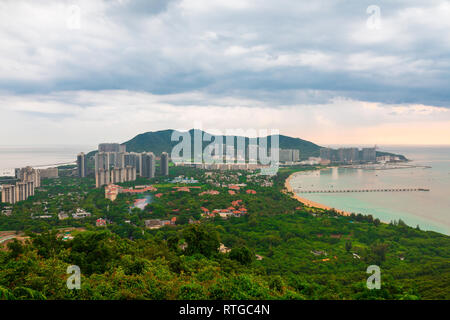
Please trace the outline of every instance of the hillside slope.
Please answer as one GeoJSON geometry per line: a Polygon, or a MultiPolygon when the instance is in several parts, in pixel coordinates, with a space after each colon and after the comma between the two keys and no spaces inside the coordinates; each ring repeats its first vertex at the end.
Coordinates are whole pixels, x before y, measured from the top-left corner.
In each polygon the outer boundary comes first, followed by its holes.
{"type": "MultiPolygon", "coordinates": [[[[174,130],[162,130],[164,131],[149,132],[143,133],[124,143],[126,146],[128,152],[138,152],[151,151],[157,155],[159,155],[163,152],[170,152],[175,145],[179,143],[178,141],[171,141],[171,137],[174,130]]],[[[299,149],[301,158],[306,159],[312,156],[319,156],[320,150],[321,147],[311,142],[301,139],[280,135],[279,140],[280,148],[285,149],[299,149]]],[[[191,145],[193,145],[194,130],[192,128],[189,132],[191,133],[191,145]]],[[[269,136],[268,144],[270,147],[271,136],[269,136]]],[[[203,142],[204,147],[211,142],[203,142]]],[[[247,145],[250,139],[245,138],[247,145]]],[[[201,131],[202,135],[207,132],[201,131]]]]}

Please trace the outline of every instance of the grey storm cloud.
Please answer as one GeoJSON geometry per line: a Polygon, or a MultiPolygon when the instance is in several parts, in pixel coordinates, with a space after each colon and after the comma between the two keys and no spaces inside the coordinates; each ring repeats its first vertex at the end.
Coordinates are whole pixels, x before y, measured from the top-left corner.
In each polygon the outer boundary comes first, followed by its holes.
{"type": "Polygon", "coordinates": [[[194,91],[253,99],[265,99],[272,104],[323,103],[337,97],[384,103],[410,103],[450,107],[450,42],[450,1],[379,1],[375,4],[380,8],[380,29],[368,29],[367,22],[370,16],[366,10],[374,1],[301,1],[289,0],[267,1],[245,0],[155,0],[147,1],[115,0],[34,1],[16,0],[0,2],[0,86],[3,91],[18,94],[36,94],[75,90],[120,90],[141,91],[153,94],[173,94],[194,91]],[[80,28],[67,28],[68,19],[79,19],[80,28]],[[74,6],[80,10],[69,11],[74,6]]]}

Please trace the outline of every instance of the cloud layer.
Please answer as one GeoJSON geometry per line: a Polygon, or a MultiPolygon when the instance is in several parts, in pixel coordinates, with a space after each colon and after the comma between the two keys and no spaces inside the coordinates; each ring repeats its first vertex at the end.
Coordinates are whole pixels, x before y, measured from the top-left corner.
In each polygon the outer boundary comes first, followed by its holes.
{"type": "MultiPolygon", "coordinates": [[[[217,0],[101,0],[43,1],[5,0],[0,2],[0,78],[2,118],[8,120],[1,132],[27,124],[41,127],[36,139],[55,141],[54,129],[65,128],[64,139],[89,140],[88,133],[107,140],[131,137],[139,132],[178,126],[190,128],[195,120],[221,127],[279,128],[282,133],[305,137],[324,143],[341,135],[344,142],[406,142],[409,130],[429,130],[431,122],[436,124],[432,132],[440,136],[448,132],[450,97],[450,2],[444,0],[378,1],[381,15],[379,20],[367,11],[371,1],[217,0]],[[377,133],[377,128],[391,133],[400,128],[394,137],[377,133]],[[83,128],[85,133],[76,134],[76,128],[83,128]]],[[[425,135],[423,139],[435,144],[436,137],[425,135]]],[[[20,137],[13,143],[20,143],[26,137],[20,137]]]]}
{"type": "Polygon", "coordinates": [[[52,94],[36,94],[24,96],[0,96],[0,111],[9,121],[1,128],[7,133],[18,132],[18,126],[25,129],[22,136],[15,137],[20,144],[38,144],[47,141],[62,144],[90,144],[106,141],[124,141],[139,133],[170,128],[182,130],[187,130],[196,127],[209,131],[230,129],[257,130],[272,129],[279,130],[283,134],[301,137],[324,145],[345,143],[384,144],[447,144],[450,133],[450,109],[441,107],[418,105],[398,105],[356,101],[348,99],[338,98],[324,104],[297,104],[279,105],[276,109],[270,103],[259,100],[233,98],[196,92],[162,95],[157,95],[141,92],[117,90],[105,91],[69,91],[52,94]]]}

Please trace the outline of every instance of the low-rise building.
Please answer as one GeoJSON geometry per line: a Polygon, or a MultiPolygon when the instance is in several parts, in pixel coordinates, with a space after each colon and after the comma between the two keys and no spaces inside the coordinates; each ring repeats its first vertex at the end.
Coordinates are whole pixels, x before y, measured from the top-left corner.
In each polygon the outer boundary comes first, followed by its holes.
{"type": "Polygon", "coordinates": [[[105,198],[106,198],[112,201],[115,201],[119,193],[124,193],[139,194],[147,192],[154,192],[158,190],[155,187],[151,186],[137,186],[133,189],[134,188],[124,188],[120,186],[114,184],[110,184],[105,187],[105,198]]]}
{"type": "Polygon", "coordinates": [[[69,218],[69,215],[68,214],[64,212],[60,212],[58,215],[58,219],[61,220],[63,220],[69,218]]]}
{"type": "Polygon", "coordinates": [[[101,227],[106,226],[107,222],[105,219],[100,218],[96,220],[96,225],[97,227],[101,227]]]}
{"type": "Polygon", "coordinates": [[[222,243],[220,243],[219,252],[222,253],[227,253],[231,251],[232,250],[227,247],[222,243]]]}
{"type": "Polygon", "coordinates": [[[12,210],[7,208],[5,208],[1,211],[3,215],[10,216],[12,214],[12,210]]]}
{"type": "Polygon", "coordinates": [[[112,184],[111,184],[105,187],[105,198],[111,200],[111,201],[115,201],[119,193],[121,188],[119,186],[112,184]]]}
{"type": "Polygon", "coordinates": [[[199,193],[200,196],[205,195],[216,195],[220,194],[220,192],[215,190],[209,190],[207,191],[206,191],[199,193]]]}
{"type": "Polygon", "coordinates": [[[91,215],[91,213],[85,211],[85,210],[78,208],[74,214],[72,214],[72,217],[75,219],[80,219],[84,218],[92,216],[91,215]]]}
{"type": "Polygon", "coordinates": [[[170,183],[179,183],[188,184],[199,183],[197,182],[199,181],[192,178],[193,177],[189,178],[182,176],[177,176],[179,177],[175,177],[172,181],[171,179],[170,183]]]}
{"type": "Polygon", "coordinates": [[[151,229],[158,229],[166,225],[174,225],[176,220],[176,219],[172,218],[171,220],[167,220],[153,219],[145,220],[145,224],[146,228],[151,229]]]}
{"type": "Polygon", "coordinates": [[[149,220],[145,220],[145,224],[146,228],[151,229],[157,229],[162,227],[161,223],[159,219],[151,219],[149,220]]]}

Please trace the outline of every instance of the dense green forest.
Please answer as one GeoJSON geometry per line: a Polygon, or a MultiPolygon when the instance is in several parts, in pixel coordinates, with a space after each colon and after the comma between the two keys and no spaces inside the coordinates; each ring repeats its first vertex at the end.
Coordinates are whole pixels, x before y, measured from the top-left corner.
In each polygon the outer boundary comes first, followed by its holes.
{"type": "Polygon", "coordinates": [[[93,188],[91,179],[62,178],[44,181],[42,190],[28,200],[15,206],[12,216],[0,216],[0,230],[21,230],[27,238],[22,242],[15,240],[8,243],[6,249],[0,252],[0,298],[5,299],[450,299],[450,236],[410,227],[401,221],[384,224],[371,216],[355,215],[348,217],[340,216],[336,212],[304,207],[284,190],[284,181],[291,173],[303,168],[282,168],[269,187],[262,187],[261,179],[268,179],[239,172],[218,173],[207,177],[205,171],[183,168],[171,168],[171,175],[184,174],[195,177],[200,182],[189,192],[173,192],[173,184],[159,177],[151,181],[161,195],[143,210],[129,208],[136,195],[121,194],[115,202],[105,199],[103,190],[93,188]],[[83,220],[30,219],[29,215],[45,203],[48,214],[55,214],[62,208],[67,212],[81,206],[93,215],[83,220]],[[249,210],[247,215],[225,219],[217,217],[207,219],[201,216],[201,207],[211,209],[227,207],[237,199],[249,210]],[[381,270],[381,290],[369,290],[366,286],[368,265],[378,265],[381,270]],[[68,290],[66,283],[69,276],[66,271],[71,264],[81,268],[81,289],[68,290]],[[144,220],[148,219],[177,217],[177,224],[153,230],[145,228],[144,220]],[[224,191],[224,187],[215,185],[215,180],[245,183],[246,187],[234,195],[224,191]],[[62,239],[60,227],[81,227],[72,232],[73,240],[62,239]],[[110,223],[105,227],[95,227],[95,218],[106,218],[110,223]],[[220,195],[199,194],[206,190],[218,190],[220,195]],[[244,192],[251,188],[256,194],[244,192]]]}

